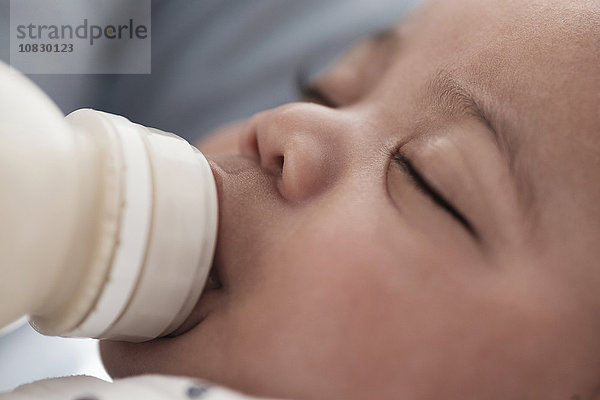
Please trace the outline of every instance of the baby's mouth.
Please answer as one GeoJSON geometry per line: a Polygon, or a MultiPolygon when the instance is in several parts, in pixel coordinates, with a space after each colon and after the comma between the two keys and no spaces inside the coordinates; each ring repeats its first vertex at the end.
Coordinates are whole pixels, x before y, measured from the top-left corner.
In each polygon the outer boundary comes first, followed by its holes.
{"type": "Polygon", "coordinates": [[[218,269],[216,266],[216,260],[215,260],[210,270],[205,286],[203,290],[203,295],[205,291],[216,290],[222,288],[222,284],[218,269]]]}
{"type": "Polygon", "coordinates": [[[224,305],[224,299],[231,294],[233,284],[232,273],[235,269],[230,257],[228,258],[225,252],[223,230],[224,225],[223,215],[230,216],[229,211],[232,207],[227,207],[227,200],[246,192],[237,189],[244,188],[254,182],[257,186],[257,190],[273,191],[270,178],[262,173],[256,160],[244,156],[233,155],[207,158],[214,174],[219,202],[219,230],[213,263],[203,290],[196,304],[189,315],[182,324],[164,338],[173,338],[184,334],[203,324],[206,319],[210,317],[213,312],[224,305]],[[227,193],[225,187],[232,191],[227,193]]]}
{"type": "MultiPolygon", "coordinates": [[[[185,334],[202,323],[214,308],[215,298],[223,288],[221,277],[221,261],[218,252],[218,237],[211,268],[202,292],[197,302],[191,312],[179,327],[169,334],[164,338],[173,338],[185,334]]],[[[216,182],[218,197],[221,202],[223,194],[222,179],[220,176],[222,174],[220,166],[215,162],[208,158],[216,182]]]]}

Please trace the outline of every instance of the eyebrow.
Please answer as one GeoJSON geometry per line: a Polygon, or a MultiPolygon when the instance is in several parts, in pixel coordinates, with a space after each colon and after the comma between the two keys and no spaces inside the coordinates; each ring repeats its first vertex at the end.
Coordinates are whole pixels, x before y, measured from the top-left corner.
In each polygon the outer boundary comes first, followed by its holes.
{"type": "Polygon", "coordinates": [[[455,115],[471,116],[478,120],[488,128],[503,154],[504,153],[510,158],[514,157],[514,152],[512,151],[512,143],[508,141],[505,134],[500,134],[497,128],[497,112],[492,111],[492,107],[484,103],[476,97],[449,72],[445,70],[438,70],[426,83],[427,92],[429,101],[433,100],[434,106],[448,114],[455,115]]]}
{"type": "Polygon", "coordinates": [[[394,44],[400,41],[400,37],[397,31],[395,26],[392,26],[376,32],[370,35],[369,38],[371,41],[377,44],[393,43],[394,44]]]}
{"type": "Polygon", "coordinates": [[[426,82],[427,100],[433,103],[434,107],[452,116],[471,116],[486,126],[501,154],[505,157],[509,171],[514,181],[520,201],[525,208],[529,208],[533,202],[532,187],[529,180],[522,170],[518,170],[517,166],[518,144],[515,140],[514,134],[510,136],[501,126],[500,106],[492,102],[488,97],[485,102],[483,96],[477,96],[458,80],[453,73],[445,69],[440,69],[426,82]]]}
{"type": "Polygon", "coordinates": [[[476,96],[462,84],[459,81],[452,73],[446,70],[439,70],[426,82],[426,87],[429,101],[433,101],[434,107],[452,116],[469,116],[474,118],[486,126],[491,134],[499,150],[506,158],[511,173],[515,174],[516,158],[518,148],[512,136],[508,136],[506,132],[500,128],[500,115],[499,111],[500,107],[489,102],[484,102],[482,96],[476,96]]]}
{"type": "MultiPolygon", "coordinates": [[[[430,96],[437,108],[448,111],[454,114],[463,115],[467,115],[475,118],[485,125],[492,134],[495,141],[502,153],[506,155],[509,163],[509,167],[513,170],[516,152],[516,149],[513,142],[508,140],[507,136],[498,129],[497,118],[497,113],[493,111],[493,108],[482,102],[461,84],[454,74],[447,69],[440,69],[426,82],[426,87],[430,96]]],[[[370,35],[370,39],[374,45],[397,45],[402,42],[402,38],[394,26],[392,26],[370,35]]]]}
{"type": "Polygon", "coordinates": [[[375,51],[386,53],[389,55],[391,55],[399,50],[403,43],[403,39],[401,35],[398,31],[395,26],[391,26],[391,27],[381,30],[375,32],[367,37],[370,45],[372,49],[375,49],[375,51]]]}

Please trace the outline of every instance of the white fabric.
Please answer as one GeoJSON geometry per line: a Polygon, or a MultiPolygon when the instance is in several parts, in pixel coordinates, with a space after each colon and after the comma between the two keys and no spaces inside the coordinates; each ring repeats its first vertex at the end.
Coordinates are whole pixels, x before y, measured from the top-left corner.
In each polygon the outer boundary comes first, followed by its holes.
{"type": "Polygon", "coordinates": [[[9,393],[0,393],[0,400],[35,400],[39,399],[48,400],[130,400],[134,399],[153,400],[250,400],[259,398],[244,395],[219,386],[212,385],[208,383],[188,378],[153,375],[146,375],[117,380],[112,383],[88,376],[75,376],[43,380],[21,386],[9,393]]]}

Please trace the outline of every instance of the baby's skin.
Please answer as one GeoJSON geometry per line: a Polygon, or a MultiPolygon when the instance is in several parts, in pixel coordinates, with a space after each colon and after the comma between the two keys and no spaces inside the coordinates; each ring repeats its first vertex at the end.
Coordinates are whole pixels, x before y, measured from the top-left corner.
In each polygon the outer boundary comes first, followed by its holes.
{"type": "Polygon", "coordinates": [[[220,224],[216,263],[221,282],[205,292],[191,317],[172,336],[138,344],[105,342],[100,346],[107,370],[116,378],[149,372],[200,377],[253,395],[298,399],[487,399],[583,400],[600,397],[600,7],[597,0],[444,0],[428,4],[392,29],[359,43],[309,88],[310,101],[289,104],[257,114],[243,124],[231,126],[199,145],[208,155],[216,175],[220,199],[220,224]]]}

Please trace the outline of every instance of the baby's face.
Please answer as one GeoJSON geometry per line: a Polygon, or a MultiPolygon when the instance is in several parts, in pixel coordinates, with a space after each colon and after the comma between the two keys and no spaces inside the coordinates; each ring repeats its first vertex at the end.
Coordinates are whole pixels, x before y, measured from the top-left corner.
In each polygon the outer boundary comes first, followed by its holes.
{"type": "Polygon", "coordinates": [[[260,113],[234,132],[241,142],[238,154],[211,158],[220,193],[220,236],[216,260],[223,287],[205,292],[195,311],[175,336],[138,344],[104,342],[101,349],[108,370],[116,376],[143,373],[184,374],[203,378],[254,394],[290,398],[349,399],[565,399],[590,397],[600,380],[600,269],[598,265],[600,228],[600,10],[595,1],[501,1],[459,0],[434,3],[390,31],[358,45],[314,85],[329,104],[295,103],[260,113]]]}

